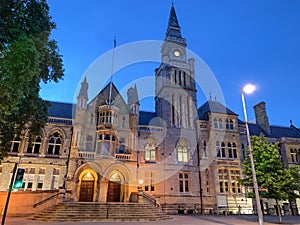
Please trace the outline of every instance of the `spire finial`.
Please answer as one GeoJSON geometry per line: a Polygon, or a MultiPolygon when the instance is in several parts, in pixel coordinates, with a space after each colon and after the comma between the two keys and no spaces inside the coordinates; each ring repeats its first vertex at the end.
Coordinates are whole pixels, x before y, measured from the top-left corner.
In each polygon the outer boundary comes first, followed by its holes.
{"type": "Polygon", "coordinates": [[[172,0],[172,7],[174,7],[174,1],[172,0]]]}

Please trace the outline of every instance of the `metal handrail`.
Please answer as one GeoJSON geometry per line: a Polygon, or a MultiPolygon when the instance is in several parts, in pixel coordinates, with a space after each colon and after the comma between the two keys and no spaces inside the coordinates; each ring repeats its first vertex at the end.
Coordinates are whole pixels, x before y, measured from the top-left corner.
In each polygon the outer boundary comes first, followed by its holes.
{"type": "Polygon", "coordinates": [[[143,198],[147,200],[149,202],[153,204],[156,208],[160,208],[160,204],[156,201],[155,197],[152,196],[147,193],[143,192],[143,198]]]}

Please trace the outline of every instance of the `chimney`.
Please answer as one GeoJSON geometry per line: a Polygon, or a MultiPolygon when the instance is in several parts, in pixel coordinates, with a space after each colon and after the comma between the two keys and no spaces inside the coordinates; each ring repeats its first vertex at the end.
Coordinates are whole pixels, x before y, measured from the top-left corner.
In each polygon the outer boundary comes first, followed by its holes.
{"type": "Polygon", "coordinates": [[[271,133],[271,131],[268,118],[266,111],[266,104],[265,102],[261,102],[254,106],[255,115],[256,119],[256,124],[258,124],[269,136],[271,133]]]}

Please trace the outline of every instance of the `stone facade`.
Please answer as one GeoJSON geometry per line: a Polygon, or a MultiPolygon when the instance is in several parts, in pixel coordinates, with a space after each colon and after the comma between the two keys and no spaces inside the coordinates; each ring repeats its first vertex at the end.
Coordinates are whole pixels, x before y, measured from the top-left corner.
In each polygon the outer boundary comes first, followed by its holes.
{"type": "MultiPolygon", "coordinates": [[[[65,103],[51,102],[49,121],[42,134],[33,144],[29,144],[26,137],[13,139],[11,150],[0,166],[0,191],[7,191],[15,162],[20,167],[26,169],[23,186],[18,192],[27,191],[55,190],[63,186],[66,190],[66,199],[70,201],[107,202],[131,202],[134,194],[141,190],[167,212],[172,213],[184,212],[185,210],[202,209],[204,213],[253,213],[253,201],[247,197],[246,189],[237,182],[242,176],[241,164],[244,160],[247,143],[244,123],[239,120],[236,114],[217,101],[209,100],[197,109],[194,60],[186,57],[186,41],[181,35],[181,29],[173,6],[172,5],[165,41],[161,49],[162,63],[155,71],[156,85],[155,112],[145,112],[139,110],[138,86],[129,88],[126,102],[113,83],[109,83],[95,98],[88,102],[88,83],[85,78],[82,82],[76,105],[65,103]]],[[[262,133],[272,142],[279,141],[283,159],[287,166],[300,164],[297,154],[300,150],[300,130],[292,125],[288,127],[277,127],[269,125],[264,102],[255,106],[257,124],[249,124],[252,136],[262,133]]],[[[265,212],[270,214],[273,204],[264,200],[265,212]]],[[[289,212],[297,213],[295,208],[289,212]]]]}

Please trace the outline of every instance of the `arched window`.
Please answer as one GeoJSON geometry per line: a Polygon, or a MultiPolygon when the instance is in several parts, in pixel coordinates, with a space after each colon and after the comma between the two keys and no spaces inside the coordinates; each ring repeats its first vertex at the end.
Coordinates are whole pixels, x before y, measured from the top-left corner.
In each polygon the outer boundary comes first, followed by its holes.
{"type": "Polygon", "coordinates": [[[228,156],[229,158],[233,158],[233,155],[232,146],[230,142],[229,141],[227,145],[228,149],[228,156]]]}
{"type": "Polygon", "coordinates": [[[233,158],[236,159],[238,158],[237,153],[237,147],[235,143],[232,144],[233,158]]]}
{"type": "Polygon", "coordinates": [[[50,134],[49,140],[47,154],[50,155],[59,155],[62,143],[62,139],[61,135],[57,132],[56,132],[51,135],[50,134]]]}
{"type": "Polygon", "coordinates": [[[189,145],[186,140],[180,139],[177,143],[176,149],[177,149],[178,162],[188,162],[189,158],[188,156],[189,152],[189,145]]]}
{"type": "Polygon", "coordinates": [[[94,181],[95,179],[93,175],[92,176],[91,172],[87,172],[82,178],[83,181],[94,181]]]}
{"type": "Polygon", "coordinates": [[[148,139],[146,142],[145,147],[144,145],[145,151],[145,161],[155,161],[156,159],[156,142],[152,139],[148,139]]]}
{"type": "Polygon", "coordinates": [[[27,153],[30,153],[39,154],[40,149],[42,140],[41,141],[41,137],[37,137],[34,142],[30,143],[29,144],[28,142],[27,153]]]}
{"type": "Polygon", "coordinates": [[[220,144],[218,140],[216,143],[216,155],[217,157],[221,157],[220,148],[220,144]]]}
{"type": "Polygon", "coordinates": [[[226,158],[226,151],[225,144],[223,141],[221,144],[221,158],[226,158]]]}

